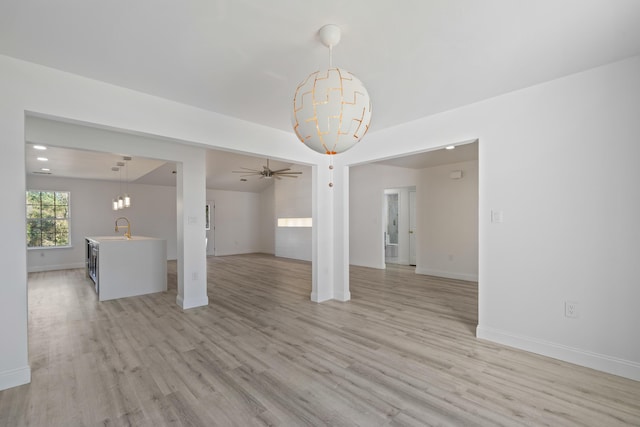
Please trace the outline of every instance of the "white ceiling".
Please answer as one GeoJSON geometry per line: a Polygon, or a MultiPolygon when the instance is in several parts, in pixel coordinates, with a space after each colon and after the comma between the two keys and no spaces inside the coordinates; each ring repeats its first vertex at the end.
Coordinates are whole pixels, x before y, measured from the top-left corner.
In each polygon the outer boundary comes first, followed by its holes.
{"type": "Polygon", "coordinates": [[[317,41],[317,29],[330,22],[342,27],[342,41],[334,50],[333,63],[354,73],[367,86],[373,105],[372,132],[618,60],[640,53],[640,0],[325,0],[318,2],[291,0],[250,1],[234,0],[135,0],[86,1],[68,0],[3,0],[0,4],[0,53],[276,128],[290,130],[290,107],[295,88],[308,74],[328,65],[328,50],[317,41]]]}
{"type": "Polygon", "coordinates": [[[474,160],[478,160],[478,141],[471,142],[455,146],[454,148],[449,150],[445,148],[411,155],[407,156],[380,161],[375,163],[414,169],[420,169],[442,165],[474,160]]]}
{"type": "MultiPolygon", "coordinates": [[[[127,182],[142,184],[172,186],[176,186],[176,163],[139,157],[134,157],[127,161],[120,155],[116,154],[66,148],[47,145],[46,151],[36,150],[33,143],[26,143],[26,169],[28,174],[49,175],[58,177],[127,182]],[[125,163],[125,167],[118,167],[117,162],[125,163]],[[44,157],[48,161],[40,161],[37,157],[44,157]],[[113,172],[114,166],[120,169],[113,172]],[[44,167],[49,171],[42,171],[44,167]]],[[[260,192],[273,183],[274,181],[232,172],[244,168],[262,170],[267,159],[208,149],[206,162],[207,176],[207,188],[234,191],[260,192]]],[[[308,167],[301,166],[269,159],[269,166],[272,170],[289,168],[293,171],[310,172],[308,167]]]]}
{"type": "Polygon", "coordinates": [[[103,153],[58,147],[48,145],[46,151],[34,150],[34,144],[26,143],[26,169],[28,173],[36,173],[75,178],[121,181],[128,180],[132,182],[144,176],[165,163],[164,161],[142,158],[136,158],[126,161],[119,154],[103,153]],[[125,163],[125,167],[117,166],[118,162],[125,163]],[[38,157],[46,158],[46,161],[39,161],[38,157]],[[112,171],[112,167],[119,167],[117,171],[112,171]],[[51,171],[42,171],[43,167],[51,171]]]}
{"type": "MultiPolygon", "coordinates": [[[[206,159],[207,179],[206,188],[211,189],[218,189],[230,191],[261,192],[274,181],[254,176],[248,176],[243,178],[244,174],[232,173],[243,168],[261,170],[266,163],[266,159],[262,158],[214,150],[208,150],[206,159]]],[[[136,183],[143,184],[175,186],[176,176],[174,172],[176,168],[175,163],[167,162],[166,163],[137,180],[136,183]]],[[[279,161],[269,160],[269,166],[272,170],[289,168],[293,171],[298,171],[309,174],[309,168],[279,161]]]]}

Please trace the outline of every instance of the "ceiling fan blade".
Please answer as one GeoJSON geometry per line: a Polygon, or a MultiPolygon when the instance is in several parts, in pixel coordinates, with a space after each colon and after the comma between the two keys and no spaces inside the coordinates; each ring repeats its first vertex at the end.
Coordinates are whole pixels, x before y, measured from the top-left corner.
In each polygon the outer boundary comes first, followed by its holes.
{"type": "Polygon", "coordinates": [[[242,177],[249,176],[254,176],[260,175],[262,174],[258,173],[242,172],[237,172],[239,173],[243,173],[245,174],[240,176],[242,177]]]}
{"type": "Polygon", "coordinates": [[[302,172],[295,172],[291,171],[290,172],[291,168],[284,168],[276,170],[271,170],[269,167],[269,159],[267,159],[267,164],[262,166],[262,170],[258,169],[253,169],[244,167],[240,167],[241,170],[233,170],[232,173],[237,173],[244,174],[240,177],[259,176],[259,179],[271,178],[280,179],[283,177],[296,178],[298,177],[293,175],[297,175],[302,174],[302,172]]]}
{"type": "Polygon", "coordinates": [[[232,173],[248,173],[246,172],[260,173],[261,171],[255,169],[251,169],[242,167],[239,169],[244,169],[240,171],[232,171],[232,173]]]}

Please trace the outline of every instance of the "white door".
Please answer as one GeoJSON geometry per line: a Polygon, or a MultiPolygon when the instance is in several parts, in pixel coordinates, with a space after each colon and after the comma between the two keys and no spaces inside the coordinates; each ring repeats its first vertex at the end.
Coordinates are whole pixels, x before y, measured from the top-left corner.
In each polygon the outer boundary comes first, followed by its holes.
{"type": "Polygon", "coordinates": [[[416,192],[416,190],[409,191],[409,264],[413,266],[417,265],[416,264],[416,192]]]}

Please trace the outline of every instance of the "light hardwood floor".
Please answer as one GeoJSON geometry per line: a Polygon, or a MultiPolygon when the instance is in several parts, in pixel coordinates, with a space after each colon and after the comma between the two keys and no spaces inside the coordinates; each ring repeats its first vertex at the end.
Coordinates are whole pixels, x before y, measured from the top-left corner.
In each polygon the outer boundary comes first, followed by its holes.
{"type": "Polygon", "coordinates": [[[81,269],[29,274],[29,343],[33,383],[0,392],[0,426],[118,426],[309,425],[412,426],[435,425],[506,425],[593,426],[640,425],[640,383],[475,339],[474,330],[477,323],[477,284],[417,275],[409,268],[391,265],[386,271],[351,267],[351,302],[310,303],[311,264],[261,255],[208,258],[209,306],[183,312],[176,306],[175,263],[169,263],[169,292],[99,303],[81,269]]]}

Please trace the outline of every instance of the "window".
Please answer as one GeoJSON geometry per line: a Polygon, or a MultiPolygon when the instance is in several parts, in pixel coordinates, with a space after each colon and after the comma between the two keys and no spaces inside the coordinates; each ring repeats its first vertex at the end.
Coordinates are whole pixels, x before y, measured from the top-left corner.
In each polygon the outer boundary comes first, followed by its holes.
{"type": "Polygon", "coordinates": [[[38,191],[30,190],[26,192],[26,203],[27,247],[32,248],[70,246],[69,219],[69,207],[70,193],[62,191],[38,191]]]}

